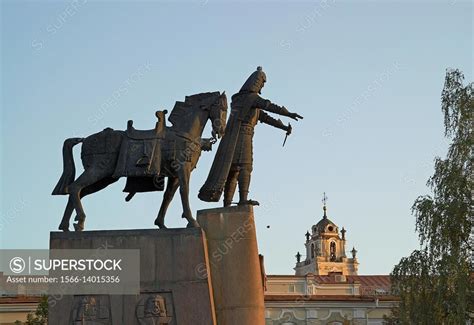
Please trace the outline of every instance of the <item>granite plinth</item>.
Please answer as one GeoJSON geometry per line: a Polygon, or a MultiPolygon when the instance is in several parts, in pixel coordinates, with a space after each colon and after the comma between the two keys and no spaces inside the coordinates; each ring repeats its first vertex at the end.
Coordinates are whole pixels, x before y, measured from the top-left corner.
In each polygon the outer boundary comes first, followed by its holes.
{"type": "Polygon", "coordinates": [[[66,324],[92,324],[117,325],[168,324],[173,325],[190,324],[217,325],[216,321],[206,238],[201,228],[189,229],[86,231],[82,232],[50,232],[50,249],[97,249],[105,247],[112,249],[140,249],[140,293],[136,295],[106,295],[49,297],[49,325],[66,324]],[[161,310],[161,314],[152,312],[161,310]]]}
{"type": "Polygon", "coordinates": [[[197,218],[199,223],[206,234],[210,263],[212,283],[218,325],[265,325],[264,310],[264,298],[262,269],[258,252],[256,233],[253,210],[252,206],[242,206],[230,207],[202,210],[198,211],[197,218]]]}

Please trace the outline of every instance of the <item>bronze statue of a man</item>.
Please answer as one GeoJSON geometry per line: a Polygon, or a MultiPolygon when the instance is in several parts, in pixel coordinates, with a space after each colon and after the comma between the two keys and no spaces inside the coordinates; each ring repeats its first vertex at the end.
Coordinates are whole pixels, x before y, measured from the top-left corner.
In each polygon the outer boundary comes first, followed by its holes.
{"type": "Polygon", "coordinates": [[[230,206],[237,184],[239,185],[240,205],[247,204],[258,205],[257,201],[248,199],[249,188],[253,162],[253,140],[254,128],[258,121],[285,130],[288,136],[292,130],[290,125],[284,125],[282,121],[271,117],[266,111],[289,117],[295,120],[303,117],[296,113],[291,113],[283,106],[279,106],[259,96],[266,81],[266,76],[260,66],[245,82],[240,91],[232,96],[231,114],[226,127],[226,132],[220,144],[208,178],[199,193],[199,198],[205,201],[218,201],[224,188],[224,206],[230,206]]]}

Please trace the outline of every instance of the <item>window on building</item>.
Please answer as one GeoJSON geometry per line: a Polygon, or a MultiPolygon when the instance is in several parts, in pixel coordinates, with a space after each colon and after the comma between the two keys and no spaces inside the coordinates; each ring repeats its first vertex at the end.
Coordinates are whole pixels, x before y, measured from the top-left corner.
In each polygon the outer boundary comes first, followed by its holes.
{"type": "Polygon", "coordinates": [[[311,258],[314,258],[315,254],[315,248],[314,244],[315,243],[311,244],[311,258]]]}
{"type": "Polygon", "coordinates": [[[335,242],[331,242],[330,247],[330,259],[331,261],[335,261],[336,259],[336,244],[335,242]]]}

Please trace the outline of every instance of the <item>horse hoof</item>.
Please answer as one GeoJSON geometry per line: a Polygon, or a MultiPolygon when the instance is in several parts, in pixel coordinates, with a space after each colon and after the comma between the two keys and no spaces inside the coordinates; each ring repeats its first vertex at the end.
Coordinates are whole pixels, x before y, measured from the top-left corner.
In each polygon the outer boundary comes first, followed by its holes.
{"type": "Polygon", "coordinates": [[[187,228],[193,228],[200,227],[199,223],[195,220],[191,221],[189,221],[187,225],[187,228]]]}
{"type": "Polygon", "coordinates": [[[167,229],[167,228],[161,220],[160,222],[157,218],[154,223],[157,227],[158,225],[158,228],[163,229],[167,229]]]}

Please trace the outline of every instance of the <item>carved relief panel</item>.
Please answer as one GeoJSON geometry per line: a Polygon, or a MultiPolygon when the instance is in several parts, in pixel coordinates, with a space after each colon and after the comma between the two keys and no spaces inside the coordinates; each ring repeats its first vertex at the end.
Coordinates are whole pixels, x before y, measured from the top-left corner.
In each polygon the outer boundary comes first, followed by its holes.
{"type": "Polygon", "coordinates": [[[136,306],[136,317],[139,325],[171,325],[175,324],[173,321],[174,308],[171,293],[166,293],[160,292],[158,293],[153,293],[141,294],[139,298],[138,302],[136,306]]]}
{"type": "Polygon", "coordinates": [[[70,324],[75,325],[112,325],[111,315],[110,310],[110,304],[109,297],[105,295],[79,295],[74,297],[73,305],[70,324]]]}

